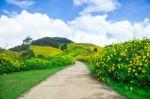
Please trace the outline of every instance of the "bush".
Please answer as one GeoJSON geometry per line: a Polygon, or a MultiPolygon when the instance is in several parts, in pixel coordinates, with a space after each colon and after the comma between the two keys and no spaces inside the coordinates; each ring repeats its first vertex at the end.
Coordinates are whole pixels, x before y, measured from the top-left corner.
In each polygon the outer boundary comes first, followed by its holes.
{"type": "Polygon", "coordinates": [[[35,69],[47,69],[51,67],[52,67],[52,62],[44,59],[36,58],[31,58],[33,59],[29,59],[23,62],[22,65],[22,70],[35,69]]]}
{"type": "Polygon", "coordinates": [[[144,88],[145,87],[150,87],[150,48],[150,40],[148,39],[144,39],[146,40],[135,40],[131,42],[128,42],[105,47],[104,49],[105,53],[98,58],[97,61],[96,63],[95,61],[96,68],[95,73],[96,71],[96,75],[100,80],[104,81],[107,81],[108,78],[128,84],[133,85],[131,86],[136,86],[144,88]]]}
{"type": "Polygon", "coordinates": [[[92,62],[95,66],[95,76],[100,80],[106,82],[110,80],[110,79],[116,81],[124,83],[130,86],[137,87],[146,88],[150,88],[150,47],[150,39],[144,39],[142,40],[135,40],[128,42],[117,44],[110,45],[105,47],[102,49],[102,53],[99,53],[99,54],[92,57],[90,56],[83,57],[83,56],[78,57],[78,59],[84,61],[82,60],[87,61],[92,60],[89,62],[92,62]]]}
{"type": "Polygon", "coordinates": [[[68,56],[56,56],[54,57],[53,57],[49,60],[51,61],[53,66],[63,66],[68,65],[76,63],[75,62],[73,58],[68,56]]]}
{"type": "Polygon", "coordinates": [[[11,59],[12,58],[5,56],[7,55],[1,54],[0,55],[0,73],[6,73],[15,71],[19,71],[20,69],[20,65],[18,61],[15,61],[11,59]]]}
{"type": "Polygon", "coordinates": [[[0,54],[0,74],[3,73],[7,73],[17,71],[21,71],[33,69],[47,69],[52,68],[58,66],[63,66],[70,65],[74,63],[75,63],[72,57],[64,56],[55,57],[47,58],[35,58],[25,59],[21,61],[14,60],[7,56],[3,54],[0,54]]]}
{"type": "Polygon", "coordinates": [[[35,55],[33,51],[29,49],[24,51],[21,53],[21,58],[25,59],[29,59],[33,57],[35,57],[35,55]]]}

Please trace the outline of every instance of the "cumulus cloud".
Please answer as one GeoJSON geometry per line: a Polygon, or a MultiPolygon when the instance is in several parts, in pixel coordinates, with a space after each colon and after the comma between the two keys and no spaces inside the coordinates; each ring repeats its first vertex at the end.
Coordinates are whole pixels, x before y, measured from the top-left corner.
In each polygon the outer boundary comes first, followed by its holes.
{"type": "Polygon", "coordinates": [[[54,19],[50,18],[45,14],[37,13],[33,13],[33,14],[28,12],[24,10],[19,14],[17,15],[12,17],[8,17],[4,15],[3,14],[0,18],[0,46],[4,46],[5,43],[8,43],[9,47],[16,46],[14,45],[21,44],[23,39],[27,36],[29,35],[35,39],[47,36],[65,36],[72,32],[72,28],[71,30],[66,23],[59,19],[54,19]]]}
{"type": "Polygon", "coordinates": [[[12,4],[17,6],[21,8],[27,8],[35,4],[35,1],[33,0],[7,0],[5,1],[9,4],[12,4]]]}
{"type": "Polygon", "coordinates": [[[84,9],[79,13],[82,14],[89,14],[95,12],[103,12],[104,13],[116,10],[120,5],[117,1],[118,0],[74,0],[74,5],[79,6],[85,5],[83,6],[85,6],[84,9]]]}
{"type": "Polygon", "coordinates": [[[78,42],[87,42],[95,44],[102,46],[103,46],[106,44],[110,44],[114,42],[120,42],[124,41],[131,40],[136,37],[137,38],[150,37],[150,23],[149,19],[145,19],[143,22],[135,23],[131,23],[130,21],[126,20],[119,21],[115,22],[110,22],[112,21],[107,20],[107,15],[102,15],[104,16],[99,15],[95,16],[88,15],[84,15],[80,17],[79,17],[72,21],[71,21],[68,23],[70,27],[71,27],[74,32],[74,38],[71,38],[78,42]]]}
{"type": "Polygon", "coordinates": [[[76,42],[84,42],[96,44],[102,46],[106,44],[110,44],[113,42],[117,42],[130,40],[134,38],[135,37],[139,38],[146,37],[150,37],[150,20],[147,18],[141,22],[135,23],[131,23],[130,21],[126,20],[119,21],[113,22],[107,19],[107,14],[105,15],[99,15],[95,16],[89,15],[82,15],[71,21],[65,22],[63,20],[59,19],[53,19],[49,17],[45,14],[37,13],[32,13],[28,12],[24,9],[22,12],[12,17],[8,17],[4,15],[0,15],[0,46],[4,47],[6,43],[10,46],[9,47],[15,46],[22,43],[22,40],[29,35],[34,39],[37,39],[43,37],[52,37],[56,36],[61,37],[66,37],[76,42]]]}

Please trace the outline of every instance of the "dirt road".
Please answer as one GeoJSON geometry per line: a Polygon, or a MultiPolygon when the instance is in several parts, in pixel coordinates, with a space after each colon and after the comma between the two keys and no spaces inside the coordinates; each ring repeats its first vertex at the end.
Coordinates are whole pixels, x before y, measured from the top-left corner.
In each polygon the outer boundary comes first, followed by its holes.
{"type": "Polygon", "coordinates": [[[22,95],[19,99],[124,99],[124,98],[108,87],[101,83],[96,81],[91,75],[89,71],[86,66],[82,63],[80,62],[76,62],[76,64],[72,66],[62,70],[63,71],[58,72],[36,86],[26,93],[22,95]]]}

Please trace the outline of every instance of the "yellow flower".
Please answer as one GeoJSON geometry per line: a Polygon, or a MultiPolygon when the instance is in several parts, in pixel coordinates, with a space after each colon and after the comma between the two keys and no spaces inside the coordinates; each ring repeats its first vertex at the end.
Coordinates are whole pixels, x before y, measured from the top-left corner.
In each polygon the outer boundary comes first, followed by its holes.
{"type": "Polygon", "coordinates": [[[136,77],[138,74],[139,73],[135,73],[136,77]]]}
{"type": "Polygon", "coordinates": [[[141,70],[141,67],[138,67],[139,70],[141,70]]]}
{"type": "Polygon", "coordinates": [[[142,70],[142,73],[145,73],[145,70],[142,70]]]}

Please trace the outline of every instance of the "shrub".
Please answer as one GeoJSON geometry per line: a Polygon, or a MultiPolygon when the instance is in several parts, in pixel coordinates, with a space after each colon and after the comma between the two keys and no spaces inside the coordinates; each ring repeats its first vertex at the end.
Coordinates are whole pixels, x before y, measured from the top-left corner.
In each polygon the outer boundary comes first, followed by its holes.
{"type": "Polygon", "coordinates": [[[25,59],[29,59],[33,57],[35,57],[35,55],[33,51],[29,49],[24,51],[21,53],[21,58],[25,59]]]}
{"type": "Polygon", "coordinates": [[[20,63],[17,61],[12,60],[11,58],[6,56],[7,55],[1,54],[0,55],[0,73],[6,73],[15,71],[19,71],[20,69],[20,63]]]}
{"type": "Polygon", "coordinates": [[[113,46],[108,46],[104,48],[105,54],[101,55],[97,60],[97,62],[95,62],[96,68],[95,73],[96,71],[96,75],[100,80],[105,81],[109,78],[114,79],[112,80],[120,81],[124,83],[129,84],[133,86],[144,87],[150,87],[150,76],[149,78],[150,70],[150,40],[148,39],[144,39],[146,40],[135,40],[131,42],[128,42],[119,44],[111,45],[113,46]]]}
{"type": "Polygon", "coordinates": [[[22,70],[35,69],[46,69],[52,67],[52,62],[44,59],[36,58],[31,58],[33,59],[29,59],[23,62],[22,65],[22,70]]]}
{"type": "Polygon", "coordinates": [[[150,88],[150,47],[150,39],[144,39],[142,40],[135,40],[128,42],[110,45],[105,47],[102,49],[102,53],[96,54],[98,55],[93,55],[93,57],[89,56],[79,56],[78,59],[84,61],[82,60],[87,61],[92,60],[89,62],[92,62],[95,66],[95,76],[100,80],[106,82],[104,81],[109,81],[109,79],[120,82],[124,83],[130,86],[146,88],[150,88]]]}

